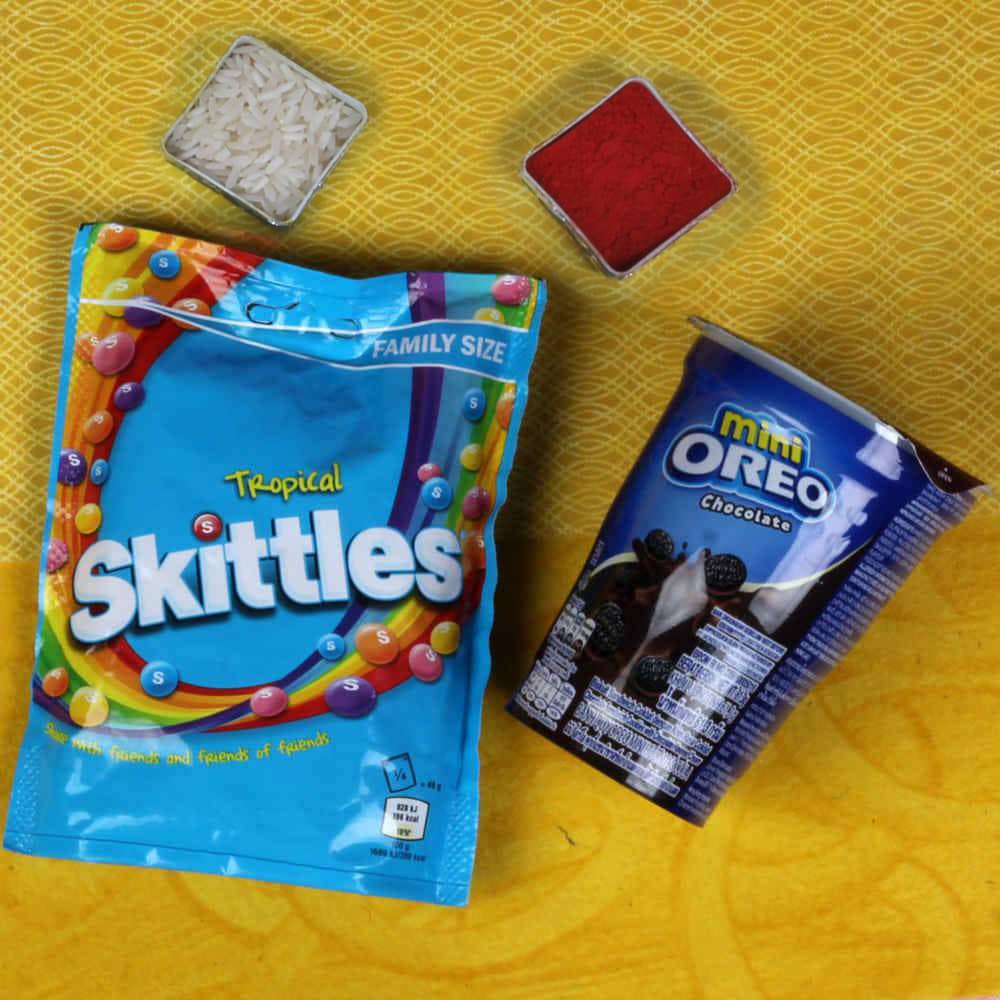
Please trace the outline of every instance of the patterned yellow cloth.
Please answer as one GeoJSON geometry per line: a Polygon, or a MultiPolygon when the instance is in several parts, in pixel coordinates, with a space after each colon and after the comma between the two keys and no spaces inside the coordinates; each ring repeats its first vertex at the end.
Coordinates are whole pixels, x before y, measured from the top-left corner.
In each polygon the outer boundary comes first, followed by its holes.
{"type": "Polygon", "coordinates": [[[550,280],[550,302],[508,508],[502,519],[496,678],[484,717],[484,813],[472,908],[457,912],[201,876],[81,866],[5,855],[0,877],[3,981],[27,996],[266,996],[276,989],[306,996],[579,996],[952,998],[1000,991],[1000,777],[995,730],[1000,708],[995,561],[1000,545],[995,502],[939,544],[854,654],[800,708],[702,832],[682,824],[569,758],[500,711],[573,577],[605,508],[672,391],[693,332],[683,317],[700,313],[787,357],[981,477],[1000,482],[1000,349],[995,134],[1000,102],[995,65],[999,8],[992,2],[752,0],[624,3],[347,3],[24,0],[4,8],[0,210],[4,247],[0,528],[0,794],[6,796],[28,696],[35,588],[70,241],[79,221],[110,218],[213,239],[342,274],[363,275],[412,267],[525,271],[550,280]],[[518,178],[522,155],[629,75],[646,75],[741,184],[737,195],[633,279],[617,284],[594,269],[518,178]],[[162,160],[158,141],[233,38],[252,32],[365,102],[372,120],[293,231],[272,231],[162,160]]]}

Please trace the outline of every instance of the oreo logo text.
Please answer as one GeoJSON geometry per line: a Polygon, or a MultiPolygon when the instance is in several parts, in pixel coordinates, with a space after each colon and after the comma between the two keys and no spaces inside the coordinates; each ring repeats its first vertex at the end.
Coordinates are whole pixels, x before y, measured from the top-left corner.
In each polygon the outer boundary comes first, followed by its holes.
{"type": "Polygon", "coordinates": [[[664,458],[664,475],[675,484],[688,487],[714,486],[724,491],[760,501],[789,512],[804,520],[818,520],[830,512],[835,498],[835,490],[828,477],[820,471],[809,466],[809,440],[805,434],[778,427],[769,416],[745,412],[736,405],[728,403],[720,406],[711,426],[699,425],[687,428],[675,438],[664,458]]]}

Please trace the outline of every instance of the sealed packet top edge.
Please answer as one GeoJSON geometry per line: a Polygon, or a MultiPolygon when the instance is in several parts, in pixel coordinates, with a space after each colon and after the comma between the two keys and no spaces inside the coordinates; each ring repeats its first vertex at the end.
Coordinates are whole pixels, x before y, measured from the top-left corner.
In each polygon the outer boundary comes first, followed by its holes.
{"type": "Polygon", "coordinates": [[[854,420],[862,426],[884,437],[893,444],[906,448],[917,458],[929,481],[946,493],[972,491],[993,492],[990,486],[944,459],[912,436],[901,431],[858,403],[776,355],[716,324],[699,316],[691,316],[687,319],[703,335],[750,360],[854,420]],[[940,474],[941,466],[947,466],[957,483],[944,481],[930,469],[928,464],[940,474]]]}

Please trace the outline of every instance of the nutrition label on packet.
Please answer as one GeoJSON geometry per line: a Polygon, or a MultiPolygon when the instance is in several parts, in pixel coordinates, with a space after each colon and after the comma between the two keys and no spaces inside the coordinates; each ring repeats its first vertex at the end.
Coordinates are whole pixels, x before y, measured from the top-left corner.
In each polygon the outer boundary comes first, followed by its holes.
{"type": "MultiPolygon", "coordinates": [[[[717,607],[709,620],[696,634],[703,644],[681,656],[666,678],[665,689],[652,708],[596,676],[592,677],[561,732],[579,747],[617,766],[653,792],[673,797],[726,733],[728,727],[787,650],[782,646],[717,607]]],[[[576,687],[565,680],[575,672],[573,645],[567,642],[566,626],[586,640],[597,624],[583,615],[583,599],[573,596],[567,604],[516,699],[520,708],[554,732],[574,701],[576,687]]]]}

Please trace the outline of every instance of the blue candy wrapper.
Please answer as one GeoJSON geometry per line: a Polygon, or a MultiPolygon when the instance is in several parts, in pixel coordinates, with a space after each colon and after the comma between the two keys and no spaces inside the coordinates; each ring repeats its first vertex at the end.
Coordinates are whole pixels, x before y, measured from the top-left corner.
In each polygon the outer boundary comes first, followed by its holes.
{"type": "Polygon", "coordinates": [[[544,284],[521,276],[414,272],[361,280],[338,278],[198,240],[111,224],[82,227],[74,244],[42,561],[32,704],[12,792],[4,845],[27,854],[219,873],[448,904],[466,903],[474,856],[478,808],[478,740],[496,576],[492,531],[511,465],[545,298],[544,284]]]}

